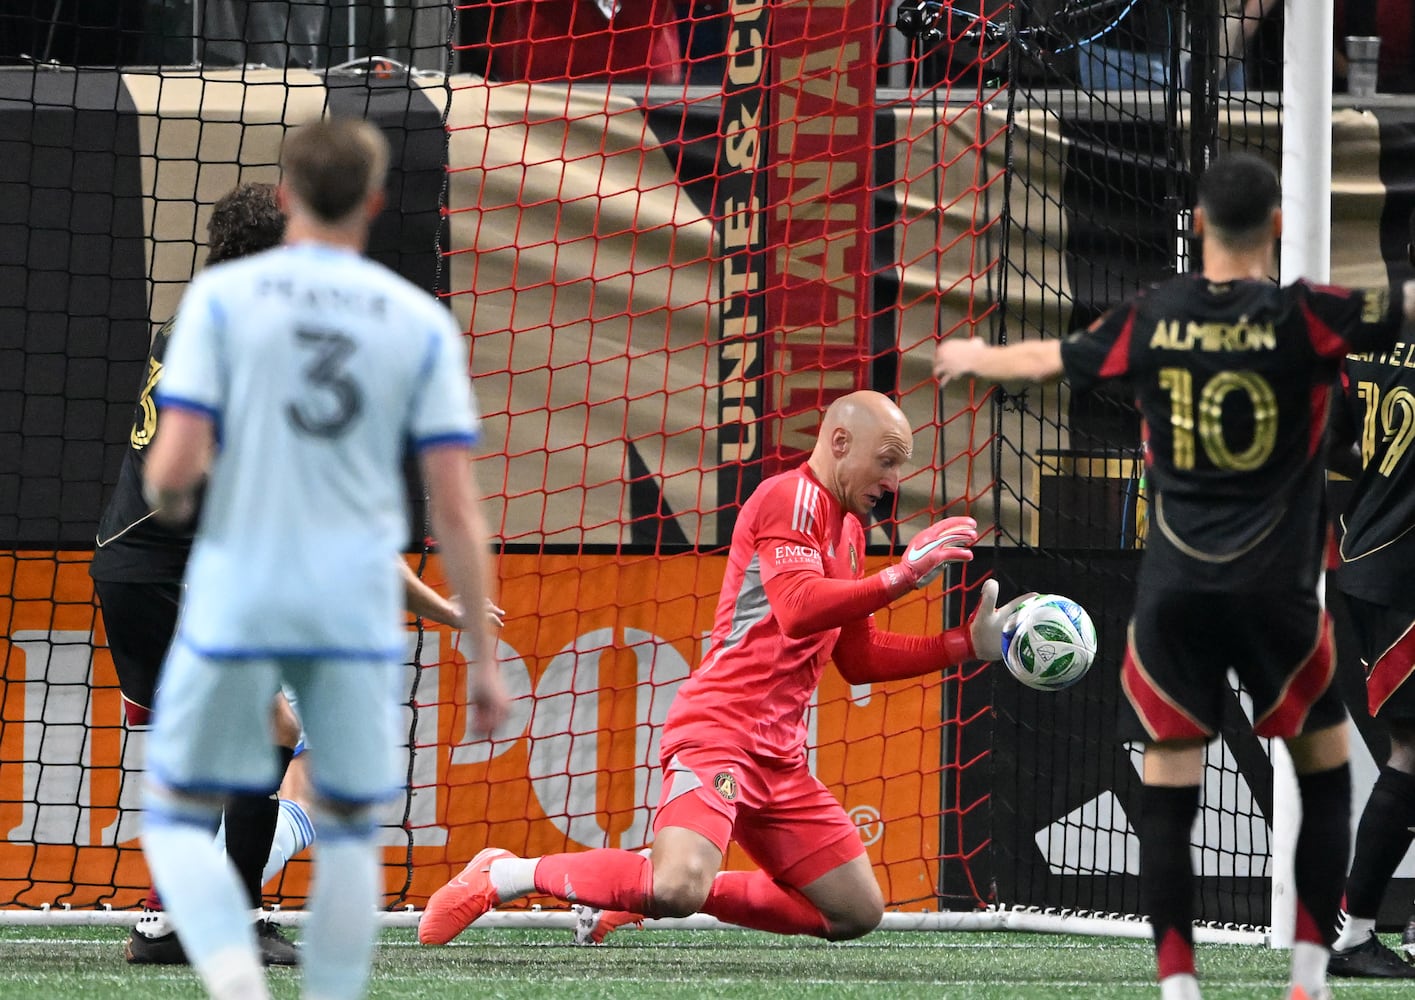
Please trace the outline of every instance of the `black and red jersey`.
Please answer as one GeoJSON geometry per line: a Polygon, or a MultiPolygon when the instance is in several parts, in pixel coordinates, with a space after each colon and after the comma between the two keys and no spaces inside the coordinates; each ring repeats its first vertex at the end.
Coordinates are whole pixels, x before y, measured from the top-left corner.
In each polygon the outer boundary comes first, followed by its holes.
{"type": "Polygon", "coordinates": [[[1341,517],[1340,561],[1335,580],[1341,590],[1371,602],[1415,612],[1415,452],[1410,446],[1415,442],[1415,331],[1407,328],[1401,339],[1387,350],[1351,354],[1345,359],[1341,382],[1344,391],[1335,403],[1332,425],[1338,440],[1359,445],[1362,467],[1348,507],[1341,517]]]}
{"type": "Polygon", "coordinates": [[[192,544],[195,522],[176,528],[163,526],[150,517],[151,511],[143,497],[142,482],[145,453],[157,430],[157,408],[154,396],[162,375],[165,353],[173,323],[169,320],[154,335],[129,437],[129,447],[124,456],[115,489],[101,516],[90,573],[96,579],[114,582],[150,583],[179,583],[182,579],[192,544]]]}
{"type": "Polygon", "coordinates": [[[1148,569],[1175,583],[1227,589],[1315,584],[1324,534],[1323,445],[1331,398],[1341,360],[1349,351],[1388,347],[1400,325],[1386,289],[1356,290],[1300,282],[1284,287],[1254,280],[1217,283],[1196,275],[1173,278],[1126,302],[1062,343],[1063,364],[1074,388],[1083,389],[1103,379],[1129,379],[1142,420],[1151,508],[1148,569]]]}

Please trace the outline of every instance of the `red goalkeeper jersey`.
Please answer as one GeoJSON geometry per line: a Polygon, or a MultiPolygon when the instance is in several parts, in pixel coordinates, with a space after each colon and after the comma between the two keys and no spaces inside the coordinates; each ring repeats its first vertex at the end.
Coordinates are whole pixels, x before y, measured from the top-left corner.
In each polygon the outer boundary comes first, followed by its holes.
{"type": "Polygon", "coordinates": [[[806,737],[805,713],[841,629],[837,626],[799,638],[788,637],[767,599],[765,587],[778,573],[801,572],[842,580],[860,579],[864,553],[864,530],[856,516],[846,513],[804,464],[797,469],[766,479],[744,505],[735,524],[709,648],[697,670],[683,683],[668,714],[662,742],[665,758],[683,745],[737,745],[756,757],[794,760],[803,756],[806,737]]]}

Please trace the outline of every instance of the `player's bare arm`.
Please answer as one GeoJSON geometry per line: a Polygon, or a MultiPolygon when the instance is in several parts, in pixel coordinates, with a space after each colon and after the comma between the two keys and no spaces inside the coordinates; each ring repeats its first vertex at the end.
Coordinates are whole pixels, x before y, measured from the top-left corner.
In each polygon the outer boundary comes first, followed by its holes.
{"type": "Polygon", "coordinates": [[[413,616],[458,628],[464,625],[463,611],[459,604],[442,596],[435,589],[418,577],[405,561],[399,560],[399,568],[403,583],[405,609],[413,616]]]}
{"type": "Polygon", "coordinates": [[[1004,383],[1048,382],[1059,378],[1063,371],[1060,340],[1037,340],[997,346],[987,344],[979,338],[951,338],[941,341],[936,348],[933,369],[941,387],[956,378],[970,377],[1004,383]]]}
{"type": "MultiPolygon", "coordinates": [[[[449,579],[466,608],[483,607],[488,603],[491,577],[488,533],[479,505],[469,450],[461,446],[440,446],[426,449],[421,456],[422,473],[429,490],[433,524],[449,579]]],[[[475,614],[465,625],[464,636],[469,640],[467,676],[469,726],[481,733],[490,733],[504,719],[507,709],[507,698],[495,657],[495,640],[489,618],[475,614]]]]}
{"type": "MultiPolygon", "coordinates": [[[[399,565],[404,584],[405,608],[411,615],[460,629],[466,626],[465,610],[458,597],[446,598],[424,581],[404,562],[400,560],[399,565]]],[[[489,625],[499,629],[504,625],[505,610],[488,598],[484,601],[483,610],[489,625]]]]}
{"type": "Polygon", "coordinates": [[[214,429],[211,417],[207,414],[182,408],[164,408],[161,418],[161,431],[153,442],[144,471],[144,496],[154,511],[154,519],[169,524],[182,524],[190,521],[195,512],[197,490],[207,473],[214,450],[214,429]]]}

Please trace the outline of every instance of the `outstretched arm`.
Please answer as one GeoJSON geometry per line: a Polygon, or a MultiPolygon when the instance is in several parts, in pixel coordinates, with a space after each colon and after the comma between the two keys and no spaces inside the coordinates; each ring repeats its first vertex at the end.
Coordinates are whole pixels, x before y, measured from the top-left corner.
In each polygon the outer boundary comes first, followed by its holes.
{"type": "Polygon", "coordinates": [[[999,608],[996,603],[998,584],[990,579],[982,585],[978,606],[966,625],[951,628],[936,636],[922,637],[881,631],[876,628],[872,617],[847,624],[842,629],[832,655],[843,678],[852,684],[880,682],[930,674],[970,660],[995,660],[1001,658],[1001,633],[1007,621],[1022,603],[1036,595],[1032,593],[1021,595],[999,608]]]}
{"type": "MultiPolygon", "coordinates": [[[[399,564],[404,584],[405,608],[411,615],[460,629],[467,626],[465,611],[457,600],[445,598],[419,577],[401,558],[399,564]]],[[[490,625],[498,629],[504,625],[503,617],[505,612],[488,598],[484,604],[484,612],[490,625]]]]}
{"type": "Polygon", "coordinates": [[[462,609],[455,603],[443,597],[433,588],[417,576],[401,558],[398,562],[403,582],[405,608],[411,615],[454,627],[462,627],[464,623],[462,609]]]}
{"type": "Polygon", "coordinates": [[[998,382],[1030,383],[1051,381],[1060,377],[1063,371],[1061,341],[1055,339],[1028,341],[999,346],[990,345],[979,338],[951,338],[941,341],[936,348],[933,372],[943,386],[953,378],[971,377],[998,382]]]}
{"type": "Polygon", "coordinates": [[[878,630],[871,616],[843,625],[833,652],[833,658],[842,677],[850,684],[882,682],[932,674],[975,658],[968,626],[959,626],[933,636],[917,636],[878,630]]]}
{"type": "Polygon", "coordinates": [[[773,612],[785,635],[794,640],[853,622],[859,622],[886,606],[909,589],[907,582],[892,588],[883,573],[858,580],[831,579],[808,570],[780,573],[764,582],[764,589],[773,612]]]}
{"type": "MultiPolygon", "coordinates": [[[[481,512],[468,448],[459,446],[441,446],[425,449],[421,455],[421,469],[430,494],[432,521],[450,581],[468,608],[481,608],[489,599],[491,573],[487,530],[481,512]]],[[[468,704],[472,714],[469,722],[482,732],[490,732],[503,720],[508,705],[495,656],[496,644],[487,619],[473,613],[464,624],[464,635],[472,644],[467,657],[468,704]]]]}
{"type": "Polygon", "coordinates": [[[976,523],[971,517],[942,518],[914,536],[898,563],[865,579],[849,580],[825,577],[817,548],[801,553],[802,546],[783,538],[784,546],[769,540],[758,551],[765,594],[778,623],[789,638],[802,638],[869,615],[911,590],[927,586],[941,572],[947,562],[972,560],[970,546],[977,540],[976,523]],[[790,549],[790,562],[785,569],[774,553],[790,549]]]}

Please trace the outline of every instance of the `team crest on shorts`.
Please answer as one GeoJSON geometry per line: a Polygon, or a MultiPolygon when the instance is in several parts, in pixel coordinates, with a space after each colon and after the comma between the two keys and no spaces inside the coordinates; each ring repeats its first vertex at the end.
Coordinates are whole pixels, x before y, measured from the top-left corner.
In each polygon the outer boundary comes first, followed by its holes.
{"type": "Polygon", "coordinates": [[[849,561],[852,576],[858,576],[859,572],[859,565],[857,553],[853,544],[850,544],[848,548],[849,561]]]}
{"type": "Polygon", "coordinates": [[[725,801],[734,801],[737,795],[737,782],[735,776],[727,772],[721,772],[716,775],[713,782],[715,788],[725,801]]]}

